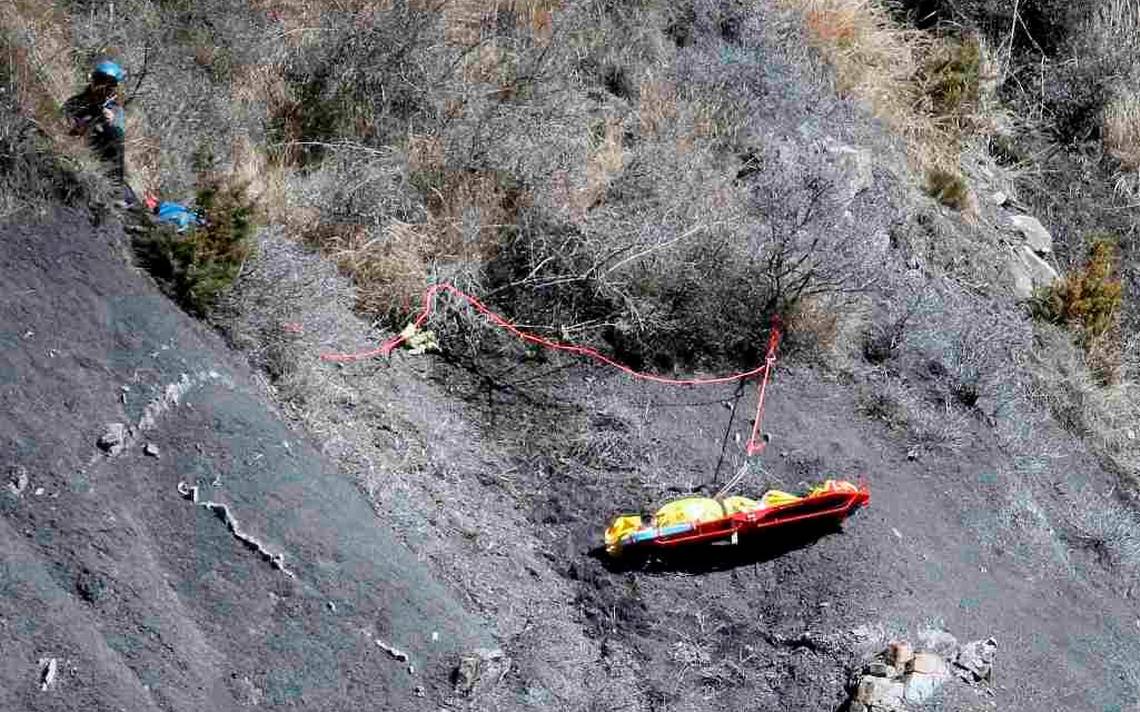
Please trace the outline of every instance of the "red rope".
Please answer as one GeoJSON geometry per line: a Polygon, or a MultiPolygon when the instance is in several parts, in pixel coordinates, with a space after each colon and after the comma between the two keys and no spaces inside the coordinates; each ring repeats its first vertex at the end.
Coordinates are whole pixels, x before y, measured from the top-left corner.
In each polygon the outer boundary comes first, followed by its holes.
{"type": "MultiPolygon", "coordinates": [[[[763,374],[758,389],[758,400],[756,413],[750,438],[745,450],[749,456],[760,453],[764,447],[761,429],[766,388],[781,336],[781,323],[778,317],[774,318],[769,338],[766,358],[764,363],[750,370],[719,377],[684,379],[676,379],[638,371],[609,357],[593,348],[548,339],[522,330],[491,310],[479,300],[448,283],[431,285],[424,293],[422,309],[414,321],[416,329],[421,328],[434,313],[436,295],[446,292],[465,301],[492,324],[507,331],[523,341],[547,348],[590,358],[614,368],[636,379],[669,385],[696,386],[721,384],[745,380],[763,374]]],[[[387,356],[407,340],[407,336],[397,335],[388,339],[375,349],[354,353],[335,353],[322,355],[321,360],[340,363],[354,362],[380,356],[387,356]]]]}

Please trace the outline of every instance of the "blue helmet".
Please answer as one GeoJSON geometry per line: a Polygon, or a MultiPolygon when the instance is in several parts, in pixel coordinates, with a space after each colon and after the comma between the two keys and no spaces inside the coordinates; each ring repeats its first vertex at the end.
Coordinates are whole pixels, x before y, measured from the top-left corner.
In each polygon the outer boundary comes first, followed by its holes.
{"type": "Polygon", "coordinates": [[[125,72],[119,64],[110,60],[104,60],[97,63],[92,72],[92,78],[103,77],[109,78],[118,83],[122,82],[125,77],[125,72]]]}

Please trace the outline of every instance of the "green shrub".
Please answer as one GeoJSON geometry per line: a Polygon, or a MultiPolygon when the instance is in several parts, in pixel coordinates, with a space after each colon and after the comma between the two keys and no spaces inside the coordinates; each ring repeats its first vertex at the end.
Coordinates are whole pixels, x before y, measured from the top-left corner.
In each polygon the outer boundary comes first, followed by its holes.
{"type": "Polygon", "coordinates": [[[195,209],[207,219],[207,225],[178,234],[170,225],[151,225],[135,234],[133,248],[142,266],[150,272],[163,290],[189,312],[197,316],[207,315],[221,293],[231,285],[251,251],[252,234],[256,226],[254,207],[247,197],[244,185],[230,182],[210,181],[198,190],[195,209]]]}
{"type": "Polygon", "coordinates": [[[1096,339],[1103,336],[1115,327],[1122,301],[1123,288],[1116,274],[1116,240],[1112,235],[1098,234],[1090,239],[1089,256],[1084,267],[1039,293],[1034,302],[1034,312],[1037,317],[1057,324],[1067,325],[1079,333],[1083,344],[1087,345],[1096,339]]]}
{"type": "Polygon", "coordinates": [[[964,178],[958,173],[936,168],[928,171],[926,189],[927,193],[936,199],[942,204],[957,210],[963,210],[968,204],[969,190],[964,178]]]}
{"type": "Polygon", "coordinates": [[[1123,287],[1116,273],[1116,238],[1110,235],[1098,234],[1090,239],[1089,256],[1084,266],[1053,285],[1040,291],[1032,302],[1033,313],[1038,318],[1052,323],[1066,326],[1076,334],[1078,341],[1086,352],[1089,365],[1102,383],[1110,383],[1118,379],[1120,370],[1119,315],[1123,299],[1123,287]]]}

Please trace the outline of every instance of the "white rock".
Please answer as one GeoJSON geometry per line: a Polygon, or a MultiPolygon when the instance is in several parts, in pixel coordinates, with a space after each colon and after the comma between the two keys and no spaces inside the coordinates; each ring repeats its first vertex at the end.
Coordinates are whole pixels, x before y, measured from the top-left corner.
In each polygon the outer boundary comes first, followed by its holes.
{"type": "Polygon", "coordinates": [[[833,164],[836,174],[836,197],[843,203],[850,202],[853,198],[871,187],[873,183],[872,158],[870,150],[840,144],[829,140],[826,149],[833,159],[833,164]]]}
{"type": "Polygon", "coordinates": [[[1028,245],[1035,251],[1041,253],[1052,252],[1053,237],[1036,218],[1026,215],[1017,215],[1010,218],[1011,226],[1022,235],[1028,245]]]}
{"type": "Polygon", "coordinates": [[[1013,283],[1012,288],[1014,295],[1020,299],[1027,299],[1032,297],[1035,289],[1051,285],[1059,276],[1055,269],[1045,261],[1027,245],[1021,245],[1010,252],[1007,267],[1013,283]]]}
{"type": "Polygon", "coordinates": [[[917,634],[917,641],[920,648],[926,651],[930,651],[943,656],[953,656],[958,647],[958,641],[953,635],[943,629],[935,628],[920,628],[917,634]]]}
{"type": "Polygon", "coordinates": [[[991,196],[992,201],[997,205],[1001,206],[1007,203],[1009,199],[1007,195],[1004,192],[998,191],[991,196]]]}
{"type": "Polygon", "coordinates": [[[916,673],[932,675],[944,675],[948,674],[948,669],[946,664],[942,657],[936,654],[928,652],[921,652],[915,654],[907,667],[908,671],[916,673]]]}
{"type": "Polygon", "coordinates": [[[997,652],[997,641],[993,638],[973,641],[962,646],[959,651],[954,661],[962,678],[972,682],[991,679],[992,673],[992,666],[997,652]]]}
{"type": "Polygon", "coordinates": [[[39,660],[40,668],[40,679],[41,691],[46,691],[53,686],[57,678],[58,672],[58,662],[56,658],[43,658],[39,660]]]}
{"type": "Polygon", "coordinates": [[[905,691],[905,687],[903,683],[892,681],[884,678],[867,675],[862,677],[856,690],[854,701],[876,708],[894,709],[901,705],[905,691]]]}
{"type": "Polygon", "coordinates": [[[914,704],[923,704],[930,700],[938,690],[949,677],[947,673],[939,674],[911,673],[904,678],[904,698],[906,702],[914,704]]]}
{"type": "Polygon", "coordinates": [[[1029,269],[1030,274],[1033,281],[1034,287],[1046,287],[1052,284],[1059,276],[1058,272],[1027,245],[1020,249],[1020,257],[1029,269]]]}
{"type": "Polygon", "coordinates": [[[27,488],[29,483],[29,477],[26,470],[21,467],[17,467],[12,473],[12,478],[8,485],[9,490],[15,495],[22,496],[24,492],[27,488]]]}
{"type": "Polygon", "coordinates": [[[110,423],[105,426],[105,432],[97,442],[98,447],[112,456],[116,455],[124,449],[128,434],[126,426],[121,423],[110,423]]]}

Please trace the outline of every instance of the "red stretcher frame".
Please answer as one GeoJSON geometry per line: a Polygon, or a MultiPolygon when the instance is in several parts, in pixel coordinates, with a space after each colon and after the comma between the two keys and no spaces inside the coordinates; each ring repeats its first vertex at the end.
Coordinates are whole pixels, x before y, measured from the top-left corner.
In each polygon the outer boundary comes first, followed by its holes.
{"type": "Polygon", "coordinates": [[[870,503],[870,490],[866,484],[860,483],[856,491],[826,492],[785,504],[747,512],[740,512],[715,520],[696,524],[691,530],[677,534],[660,536],[648,540],[623,544],[619,550],[632,552],[656,549],[666,550],[679,547],[714,543],[758,534],[765,531],[796,525],[821,524],[831,522],[838,524],[857,511],[870,503]]]}

